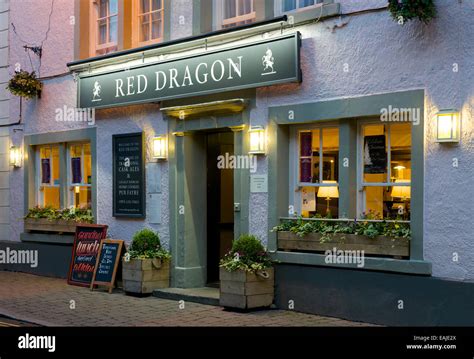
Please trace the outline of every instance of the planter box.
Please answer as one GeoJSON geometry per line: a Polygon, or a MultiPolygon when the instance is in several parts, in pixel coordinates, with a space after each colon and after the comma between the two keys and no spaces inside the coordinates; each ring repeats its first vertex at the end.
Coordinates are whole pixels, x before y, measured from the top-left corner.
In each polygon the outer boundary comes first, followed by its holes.
{"type": "Polygon", "coordinates": [[[76,222],[72,220],[53,220],[53,221],[43,218],[39,219],[29,218],[25,218],[24,221],[24,227],[25,231],[39,231],[44,232],[67,233],[75,233],[77,225],[83,225],[89,223],[82,223],[76,222]]]}
{"type": "Polygon", "coordinates": [[[246,272],[241,270],[230,272],[222,268],[220,270],[220,305],[226,307],[244,309],[249,309],[269,306],[273,303],[274,291],[274,269],[272,268],[265,271],[269,274],[269,278],[263,278],[256,274],[246,272]]]}
{"type": "Polygon", "coordinates": [[[323,242],[321,240],[322,235],[318,233],[311,233],[303,237],[298,237],[295,233],[289,232],[277,232],[278,250],[291,251],[303,251],[324,252],[335,248],[338,250],[364,250],[367,255],[380,255],[409,257],[410,240],[405,238],[397,238],[378,236],[374,238],[370,238],[366,236],[350,234],[335,234],[323,242]]]}
{"type": "Polygon", "coordinates": [[[144,294],[148,294],[152,293],[154,289],[167,288],[169,287],[170,272],[170,260],[161,261],[160,259],[132,259],[129,261],[122,260],[122,274],[123,288],[125,292],[144,294]]]}

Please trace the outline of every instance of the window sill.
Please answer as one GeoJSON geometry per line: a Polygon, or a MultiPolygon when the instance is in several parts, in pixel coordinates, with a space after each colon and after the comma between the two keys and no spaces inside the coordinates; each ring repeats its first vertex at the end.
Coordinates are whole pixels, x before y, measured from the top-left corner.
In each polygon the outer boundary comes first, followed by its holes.
{"type": "Polygon", "coordinates": [[[329,264],[325,262],[326,255],[321,254],[307,253],[287,252],[277,251],[271,255],[273,259],[286,264],[294,264],[318,266],[364,270],[379,271],[423,275],[432,275],[432,263],[422,260],[403,260],[387,258],[383,258],[365,257],[365,264],[363,268],[358,267],[357,263],[353,264],[329,264]]]}
{"type": "Polygon", "coordinates": [[[305,9],[301,9],[296,11],[284,13],[288,16],[290,24],[291,22],[291,18],[293,18],[293,24],[297,24],[307,22],[312,20],[323,19],[327,17],[338,15],[340,14],[340,3],[327,3],[325,2],[322,6],[305,9]]]}

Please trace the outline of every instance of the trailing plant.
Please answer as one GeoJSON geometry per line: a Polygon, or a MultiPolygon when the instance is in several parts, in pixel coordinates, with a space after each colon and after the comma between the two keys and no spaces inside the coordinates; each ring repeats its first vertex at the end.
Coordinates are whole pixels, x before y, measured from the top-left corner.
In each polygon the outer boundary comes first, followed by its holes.
{"type": "Polygon", "coordinates": [[[145,228],[136,232],[133,237],[132,241],[128,250],[129,255],[131,259],[154,259],[156,258],[164,260],[168,259],[171,257],[168,251],[162,247],[160,239],[158,233],[149,228],[145,228]]]}
{"type": "Polygon", "coordinates": [[[393,18],[400,23],[403,24],[407,21],[417,18],[422,22],[427,23],[431,20],[436,16],[436,8],[433,0],[388,0],[388,6],[389,10],[393,18]]]}
{"type": "Polygon", "coordinates": [[[15,71],[15,75],[9,80],[7,88],[12,94],[17,96],[24,97],[30,99],[40,95],[42,88],[42,81],[38,80],[34,71],[30,73],[26,71],[23,70],[19,71],[15,71]]]}
{"type": "Polygon", "coordinates": [[[364,214],[362,219],[358,220],[340,221],[326,221],[319,216],[317,221],[305,220],[301,216],[295,219],[287,220],[283,220],[281,224],[273,228],[272,232],[286,231],[294,233],[301,238],[311,233],[317,233],[322,234],[321,241],[324,242],[331,238],[334,234],[348,234],[363,235],[372,238],[379,236],[383,236],[395,238],[411,238],[410,223],[400,222],[400,218],[397,218],[392,222],[383,221],[379,222],[374,222],[371,220],[380,220],[380,215],[374,212],[369,212],[364,214]]]}
{"type": "Polygon", "coordinates": [[[94,218],[91,209],[82,207],[76,208],[56,209],[50,206],[43,207],[37,206],[36,207],[29,209],[27,215],[23,218],[28,219],[28,218],[35,219],[46,219],[51,221],[60,220],[64,220],[73,221],[79,223],[94,223],[94,218]]]}
{"type": "Polygon", "coordinates": [[[232,248],[224,257],[220,262],[220,266],[228,271],[242,270],[253,273],[258,271],[267,269],[272,266],[273,262],[261,242],[256,236],[246,234],[239,237],[239,238],[233,241],[232,248]]]}

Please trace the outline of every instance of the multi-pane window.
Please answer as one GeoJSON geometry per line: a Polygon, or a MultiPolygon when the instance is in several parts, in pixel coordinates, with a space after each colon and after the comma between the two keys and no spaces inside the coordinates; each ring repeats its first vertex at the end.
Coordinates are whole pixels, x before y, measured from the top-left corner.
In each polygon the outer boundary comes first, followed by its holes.
{"type": "Polygon", "coordinates": [[[162,40],[163,36],[163,0],[139,0],[138,18],[139,43],[158,42],[162,40]]]}
{"type": "Polygon", "coordinates": [[[256,15],[254,7],[254,0],[223,0],[222,28],[227,28],[247,24],[255,21],[256,15]]]}
{"type": "Polygon", "coordinates": [[[318,215],[325,217],[329,215],[333,217],[338,217],[338,200],[339,194],[338,187],[339,129],[336,127],[326,127],[298,131],[298,186],[301,190],[301,214],[306,217],[318,215]]]}
{"type": "Polygon", "coordinates": [[[96,36],[97,34],[96,43],[96,47],[95,49],[98,54],[102,54],[111,51],[116,50],[118,34],[118,0],[93,0],[97,8],[96,14],[96,36]]]}
{"type": "Polygon", "coordinates": [[[306,8],[316,6],[318,3],[322,3],[322,0],[281,0],[282,3],[281,10],[283,13],[288,12],[295,11],[306,8]]]}
{"type": "Polygon", "coordinates": [[[45,146],[40,146],[37,151],[37,168],[39,169],[37,172],[37,201],[39,206],[46,207],[60,208],[60,166],[59,145],[47,145],[45,146]]]}
{"type": "Polygon", "coordinates": [[[91,195],[92,175],[91,170],[92,168],[90,143],[85,143],[81,144],[70,144],[68,150],[68,176],[69,198],[69,205],[74,207],[89,208],[91,207],[91,195]]]}
{"type": "Polygon", "coordinates": [[[361,148],[360,182],[362,187],[360,212],[364,214],[371,213],[377,217],[386,218],[401,218],[406,220],[410,219],[410,206],[411,192],[410,188],[411,178],[411,123],[401,123],[383,124],[377,123],[362,125],[361,130],[362,135],[361,148]]]}

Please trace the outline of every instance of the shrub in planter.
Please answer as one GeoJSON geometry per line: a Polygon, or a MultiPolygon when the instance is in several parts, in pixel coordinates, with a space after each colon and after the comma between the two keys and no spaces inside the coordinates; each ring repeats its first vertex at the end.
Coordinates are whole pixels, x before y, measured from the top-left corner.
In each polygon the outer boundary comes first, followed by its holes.
{"type": "Polygon", "coordinates": [[[273,302],[274,290],[274,271],[272,267],[272,262],[268,254],[259,239],[252,235],[243,235],[233,242],[231,251],[227,253],[220,263],[220,305],[231,308],[247,309],[270,306],[273,302]]]}
{"type": "Polygon", "coordinates": [[[122,271],[123,287],[125,292],[144,294],[148,294],[152,293],[154,289],[165,288],[169,287],[170,255],[162,246],[158,234],[150,229],[146,228],[136,232],[126,254],[122,261],[123,273],[122,271]]]}
{"type": "Polygon", "coordinates": [[[15,75],[10,79],[8,84],[7,89],[14,95],[22,97],[29,99],[40,96],[42,88],[42,81],[38,80],[34,71],[30,73],[26,71],[23,70],[19,71],[15,71],[15,75]]]}
{"type": "Polygon", "coordinates": [[[393,18],[397,21],[402,21],[401,23],[403,24],[407,21],[417,18],[425,23],[427,23],[431,20],[436,16],[436,10],[435,5],[433,0],[389,0],[388,5],[389,10],[393,18]]]}

